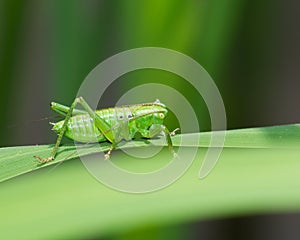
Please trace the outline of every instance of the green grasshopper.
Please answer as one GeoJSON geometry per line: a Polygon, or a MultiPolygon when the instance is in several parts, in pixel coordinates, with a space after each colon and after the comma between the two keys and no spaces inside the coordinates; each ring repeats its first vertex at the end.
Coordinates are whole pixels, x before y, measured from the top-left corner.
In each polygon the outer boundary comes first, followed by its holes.
{"type": "Polygon", "coordinates": [[[52,130],[58,133],[58,137],[50,157],[44,158],[37,156],[33,156],[39,160],[39,162],[44,163],[54,160],[60,145],[63,135],[75,141],[86,143],[90,143],[95,142],[95,136],[97,136],[97,142],[109,141],[111,144],[109,151],[105,154],[105,158],[109,159],[111,153],[118,143],[124,139],[128,141],[132,140],[138,132],[145,138],[151,138],[163,132],[164,132],[166,137],[168,146],[172,154],[175,155],[171,138],[179,128],[177,128],[171,132],[163,125],[163,121],[168,112],[166,106],[157,100],[153,103],[149,103],[130,105],[93,111],[87,103],[82,97],[77,97],[70,107],[65,106],[54,102],[51,103],[51,108],[57,113],[66,119],[53,124],[52,130]],[[77,104],[80,104],[84,110],[80,110],[75,108],[77,104]]]}

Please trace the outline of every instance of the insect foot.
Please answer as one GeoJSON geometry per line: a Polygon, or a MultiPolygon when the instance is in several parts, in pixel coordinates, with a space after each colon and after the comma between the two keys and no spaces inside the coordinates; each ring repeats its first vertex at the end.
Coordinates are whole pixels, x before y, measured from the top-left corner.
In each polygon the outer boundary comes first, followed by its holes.
{"type": "Polygon", "coordinates": [[[111,146],[108,152],[104,155],[105,159],[105,160],[109,160],[110,158],[111,152],[113,151],[114,147],[115,146],[111,146]]]}
{"type": "Polygon", "coordinates": [[[176,133],[176,132],[180,130],[180,128],[178,128],[174,129],[171,133],[170,131],[170,136],[174,136],[176,133]]]}
{"type": "Polygon", "coordinates": [[[41,163],[46,163],[51,161],[54,160],[54,156],[53,158],[52,156],[47,158],[42,158],[38,156],[33,156],[37,159],[39,159],[37,160],[41,163]]]}

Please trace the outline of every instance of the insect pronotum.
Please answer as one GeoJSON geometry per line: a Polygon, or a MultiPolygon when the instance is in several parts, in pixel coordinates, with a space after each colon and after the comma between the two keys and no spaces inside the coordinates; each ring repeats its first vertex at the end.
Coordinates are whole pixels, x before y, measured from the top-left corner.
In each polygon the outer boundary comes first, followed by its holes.
{"type": "Polygon", "coordinates": [[[152,103],[136,104],[104,109],[93,111],[87,103],[82,97],[77,97],[70,107],[65,106],[54,102],[51,103],[51,108],[66,119],[53,124],[52,130],[58,133],[58,137],[56,143],[50,156],[46,158],[35,156],[42,164],[54,160],[63,136],[79,142],[95,142],[95,134],[97,137],[96,141],[99,142],[109,141],[111,144],[109,151],[105,154],[105,158],[108,159],[112,151],[120,141],[124,139],[127,141],[132,140],[138,132],[145,138],[151,138],[163,132],[165,133],[168,146],[172,154],[175,155],[171,138],[179,128],[174,129],[171,133],[163,123],[165,117],[168,111],[165,105],[158,100],[152,103]],[[81,104],[84,110],[80,110],[75,108],[77,104],[81,104]]]}

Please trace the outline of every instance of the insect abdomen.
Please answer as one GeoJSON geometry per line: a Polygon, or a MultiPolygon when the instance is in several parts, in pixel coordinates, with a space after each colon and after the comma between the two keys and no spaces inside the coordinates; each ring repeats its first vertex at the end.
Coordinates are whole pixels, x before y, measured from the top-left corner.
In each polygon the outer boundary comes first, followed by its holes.
{"type": "MultiPolygon", "coordinates": [[[[101,142],[107,140],[104,135],[100,132],[98,128],[94,126],[93,121],[87,113],[82,115],[76,115],[71,117],[67,125],[65,136],[73,140],[81,142],[101,142]]],[[[95,111],[99,117],[104,119],[111,127],[111,130],[114,134],[115,141],[118,142],[123,139],[129,140],[132,139],[135,132],[130,132],[129,125],[129,120],[132,116],[130,109],[126,107],[127,108],[109,108],[95,111]]],[[[64,120],[54,124],[53,130],[59,133],[64,120]]]]}
{"type": "Polygon", "coordinates": [[[76,141],[83,142],[98,142],[105,141],[106,139],[100,131],[94,126],[93,121],[89,116],[90,115],[79,115],[71,117],[68,123],[66,133],[65,131],[65,136],[66,136],[76,141]]]}

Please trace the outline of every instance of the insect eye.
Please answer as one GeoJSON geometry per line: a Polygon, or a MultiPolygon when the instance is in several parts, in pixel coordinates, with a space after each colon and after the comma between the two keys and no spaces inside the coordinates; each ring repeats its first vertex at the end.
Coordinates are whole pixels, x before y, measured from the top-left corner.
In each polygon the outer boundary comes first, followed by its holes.
{"type": "Polygon", "coordinates": [[[164,114],[163,113],[159,113],[159,116],[162,120],[164,118],[164,114]]]}
{"type": "Polygon", "coordinates": [[[132,118],[134,116],[131,115],[126,116],[128,117],[128,119],[132,118]]]}
{"type": "Polygon", "coordinates": [[[119,115],[119,119],[123,119],[123,115],[119,115]]]}

